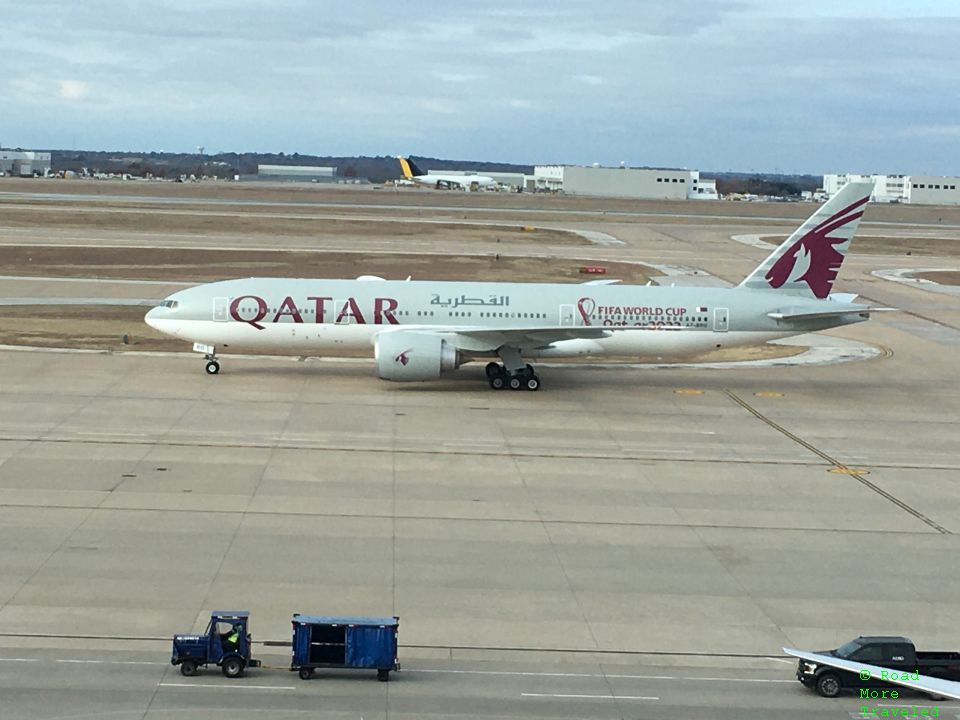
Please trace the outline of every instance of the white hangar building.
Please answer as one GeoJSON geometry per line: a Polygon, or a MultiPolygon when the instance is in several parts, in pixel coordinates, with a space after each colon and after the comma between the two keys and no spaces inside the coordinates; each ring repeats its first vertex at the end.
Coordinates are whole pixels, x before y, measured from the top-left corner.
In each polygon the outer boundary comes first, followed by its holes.
{"type": "Polygon", "coordinates": [[[39,175],[48,175],[51,169],[51,152],[0,150],[0,172],[19,177],[29,177],[39,175]]]}
{"type": "Polygon", "coordinates": [[[257,178],[261,180],[304,181],[331,182],[335,180],[337,168],[325,166],[283,165],[258,164],[257,178]]]}
{"type": "Polygon", "coordinates": [[[848,182],[874,182],[874,190],[870,197],[873,202],[896,202],[916,204],[947,205],[960,205],[960,177],[941,176],[857,174],[829,174],[823,176],[823,188],[828,198],[832,196],[848,182]]]}
{"type": "Polygon", "coordinates": [[[538,190],[561,191],[566,194],[645,199],[718,199],[715,180],[700,180],[699,171],[667,169],[557,165],[535,166],[534,177],[535,186],[538,190]]]}

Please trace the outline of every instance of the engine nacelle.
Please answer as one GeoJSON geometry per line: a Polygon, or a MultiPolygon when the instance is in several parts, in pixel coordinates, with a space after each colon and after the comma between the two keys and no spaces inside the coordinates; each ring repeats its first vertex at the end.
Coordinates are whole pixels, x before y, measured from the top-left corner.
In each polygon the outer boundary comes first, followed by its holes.
{"type": "Polygon", "coordinates": [[[456,348],[439,336],[431,333],[407,331],[386,331],[377,335],[375,341],[375,356],[378,374],[381,379],[393,381],[424,381],[440,378],[441,372],[456,369],[460,363],[459,353],[456,348]]]}

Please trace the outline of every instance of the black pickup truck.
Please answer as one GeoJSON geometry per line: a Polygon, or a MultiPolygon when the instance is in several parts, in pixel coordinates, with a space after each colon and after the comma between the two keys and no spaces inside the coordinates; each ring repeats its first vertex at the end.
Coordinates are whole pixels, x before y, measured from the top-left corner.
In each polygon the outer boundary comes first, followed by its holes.
{"type": "MultiPolygon", "coordinates": [[[[960,652],[917,651],[912,641],[904,637],[861,636],[834,650],[818,651],[816,653],[889,669],[898,673],[904,672],[949,680],[960,681],[960,652]]],[[[815,688],[824,697],[836,697],[845,689],[859,691],[865,689],[903,689],[880,678],[861,679],[857,673],[801,659],[798,664],[796,677],[805,687],[815,688]]]]}

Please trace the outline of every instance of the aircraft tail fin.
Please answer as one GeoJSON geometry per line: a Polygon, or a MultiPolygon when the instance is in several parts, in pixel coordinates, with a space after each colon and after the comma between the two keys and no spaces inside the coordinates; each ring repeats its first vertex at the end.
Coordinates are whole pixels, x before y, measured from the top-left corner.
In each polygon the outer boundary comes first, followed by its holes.
{"type": "Polygon", "coordinates": [[[827,298],[874,187],[873,183],[848,183],[799,227],[742,282],[739,287],[754,290],[775,290],[813,296],[822,299],[827,298]]]}
{"type": "Polygon", "coordinates": [[[421,176],[426,174],[411,160],[408,157],[398,157],[398,158],[404,178],[411,180],[416,176],[421,176]]]}

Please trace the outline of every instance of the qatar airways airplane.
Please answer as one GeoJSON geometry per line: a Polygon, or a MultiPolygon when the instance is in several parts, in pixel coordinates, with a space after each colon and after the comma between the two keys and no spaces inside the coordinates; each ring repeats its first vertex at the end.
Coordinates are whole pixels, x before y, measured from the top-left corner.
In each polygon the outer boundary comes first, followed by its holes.
{"type": "Polygon", "coordinates": [[[221,370],[216,350],[296,350],[305,355],[321,355],[326,351],[373,351],[378,377],[393,381],[431,381],[473,359],[489,359],[485,374],[491,388],[539,390],[540,380],[528,359],[607,355],[629,357],[694,355],[713,349],[747,345],[864,321],[875,308],[853,302],[857,296],[830,292],[874,185],[851,182],[825,203],[736,288],[616,285],[606,281],[572,284],[415,281],[387,281],[379,278],[339,279],[248,278],[203,284],[173,294],[147,313],[145,321],[157,330],[193,343],[194,350],[205,354],[207,374],[215,375],[221,370]]]}

